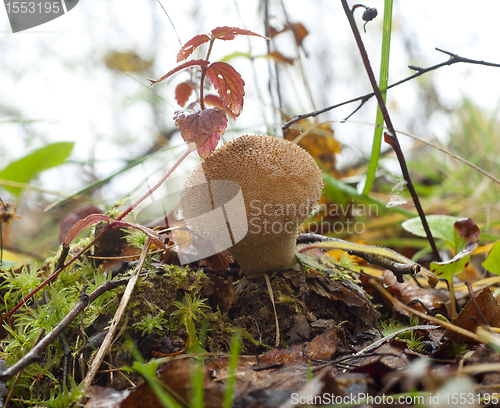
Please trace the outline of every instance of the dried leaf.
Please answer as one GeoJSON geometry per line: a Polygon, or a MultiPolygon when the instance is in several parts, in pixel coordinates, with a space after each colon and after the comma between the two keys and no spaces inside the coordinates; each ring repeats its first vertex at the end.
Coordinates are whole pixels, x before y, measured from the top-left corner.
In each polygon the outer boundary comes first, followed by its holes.
{"type": "Polygon", "coordinates": [[[60,231],[59,238],[61,243],[64,242],[69,231],[77,222],[92,214],[99,214],[103,211],[100,208],[94,205],[88,205],[73,212],[69,214],[65,217],[61,223],[60,227],[60,231]]]}
{"type": "Polygon", "coordinates": [[[228,115],[235,121],[236,117],[232,112],[225,108],[221,100],[218,96],[211,94],[209,94],[205,96],[204,100],[206,104],[219,107],[225,110],[228,115]]]}
{"type": "Polygon", "coordinates": [[[294,64],[294,60],[290,58],[284,56],[284,55],[277,51],[273,51],[267,54],[267,56],[268,56],[279,62],[283,62],[289,64],[289,65],[293,65],[294,64]]]}
{"type": "Polygon", "coordinates": [[[232,40],[238,35],[243,35],[254,36],[266,39],[269,39],[261,35],[248,30],[241,29],[236,27],[229,27],[226,26],[222,27],[218,27],[212,30],[211,32],[214,38],[227,41],[228,40],[232,40]]]}
{"type": "Polygon", "coordinates": [[[177,56],[177,62],[181,62],[190,56],[198,47],[207,42],[210,41],[210,37],[205,34],[201,35],[197,35],[190,40],[182,47],[177,56]]]}
{"type": "MultiPolygon", "coordinates": [[[[409,282],[401,283],[397,282],[395,275],[391,271],[385,270],[383,276],[383,282],[385,287],[399,300],[403,303],[406,304],[412,303],[412,308],[421,312],[426,313],[426,309],[431,312],[432,316],[439,313],[446,316],[448,313],[445,303],[432,294],[427,290],[421,288],[409,282]],[[416,299],[419,303],[414,303],[416,299]]],[[[407,312],[398,308],[397,312],[405,316],[409,316],[407,312]]],[[[393,308],[396,312],[396,307],[393,308]]]]}
{"type": "MultiPolygon", "coordinates": [[[[491,288],[486,287],[475,298],[477,309],[472,301],[469,301],[464,308],[452,322],[455,325],[472,332],[476,331],[478,325],[485,325],[482,316],[491,327],[500,327],[500,306],[493,295],[491,288]]],[[[472,341],[463,337],[447,328],[444,335],[444,336],[451,340],[456,340],[461,339],[469,343],[472,341]]]]}
{"type": "Polygon", "coordinates": [[[285,139],[292,141],[297,140],[297,144],[309,152],[313,157],[319,161],[333,174],[337,174],[336,165],[336,155],[341,152],[341,145],[334,137],[334,131],[329,123],[322,123],[320,124],[305,120],[301,120],[285,131],[285,139]]]}
{"type": "MultiPolygon", "coordinates": [[[[224,134],[227,123],[227,119],[225,111],[217,107],[209,109],[201,110],[184,109],[176,111],[174,115],[175,124],[178,128],[184,140],[188,143],[195,142],[197,148],[201,149],[208,141],[209,145],[207,149],[215,148],[214,144],[218,136],[224,134]]],[[[204,149],[202,153],[207,153],[204,149]]]]}
{"type": "Polygon", "coordinates": [[[88,216],[84,219],[77,222],[69,231],[64,242],[64,243],[69,245],[79,234],[87,228],[91,226],[100,222],[105,222],[109,224],[110,220],[109,216],[102,214],[93,214],[88,216]]]}
{"type": "Polygon", "coordinates": [[[206,67],[209,63],[208,61],[201,59],[197,59],[199,60],[192,60],[184,63],[178,66],[157,80],[150,79],[148,78],[152,85],[160,82],[164,80],[172,75],[177,72],[188,67],[198,65],[201,67],[206,67]]]}
{"type": "Polygon", "coordinates": [[[185,105],[193,91],[193,87],[192,89],[190,82],[182,82],[176,87],[175,94],[175,100],[176,98],[178,104],[182,107],[185,105]]]}
{"type": "Polygon", "coordinates": [[[146,61],[142,59],[134,52],[118,52],[114,51],[107,55],[106,55],[105,59],[106,65],[110,68],[125,72],[139,72],[144,70],[150,68],[152,64],[150,61],[146,61]]]}
{"type": "Polygon", "coordinates": [[[298,46],[302,46],[302,43],[305,38],[308,34],[308,30],[304,27],[302,23],[293,23],[288,26],[292,31],[294,35],[296,42],[298,46]]]}
{"type": "Polygon", "coordinates": [[[223,103],[224,107],[230,110],[235,116],[239,116],[242,110],[243,104],[243,98],[245,94],[244,89],[245,83],[238,72],[229,64],[222,62],[214,62],[207,68],[206,75],[210,80],[215,88],[218,92],[219,96],[223,103]]]}

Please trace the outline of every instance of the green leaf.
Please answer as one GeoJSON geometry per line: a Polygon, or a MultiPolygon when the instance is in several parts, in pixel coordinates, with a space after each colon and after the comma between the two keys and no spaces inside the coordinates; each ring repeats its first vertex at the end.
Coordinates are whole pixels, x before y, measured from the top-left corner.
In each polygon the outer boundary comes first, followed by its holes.
{"type": "Polygon", "coordinates": [[[500,275],[500,241],[497,241],[493,246],[486,259],[482,264],[483,267],[490,272],[495,274],[500,275]]]}
{"type": "MultiPolygon", "coordinates": [[[[28,155],[11,163],[0,172],[0,179],[22,183],[26,183],[35,175],[50,168],[58,166],[64,163],[71,153],[74,146],[74,142],[58,142],[46,146],[36,150],[28,155]]],[[[21,194],[22,189],[18,187],[4,186],[2,187],[16,196],[21,194]]]]}
{"type": "MultiPolygon", "coordinates": [[[[455,248],[455,231],[454,224],[458,221],[464,220],[464,218],[444,215],[431,215],[426,217],[429,227],[434,238],[439,238],[444,240],[449,244],[451,248],[455,248]]],[[[402,227],[407,231],[421,237],[426,237],[426,235],[419,217],[415,217],[405,221],[402,223],[402,227]]]]}
{"type": "Polygon", "coordinates": [[[453,276],[458,273],[462,272],[466,267],[470,260],[470,253],[466,255],[467,251],[463,251],[458,254],[453,258],[449,261],[440,263],[436,262],[432,262],[430,266],[431,271],[435,273],[438,277],[446,279],[450,282],[452,282],[453,276]]]}

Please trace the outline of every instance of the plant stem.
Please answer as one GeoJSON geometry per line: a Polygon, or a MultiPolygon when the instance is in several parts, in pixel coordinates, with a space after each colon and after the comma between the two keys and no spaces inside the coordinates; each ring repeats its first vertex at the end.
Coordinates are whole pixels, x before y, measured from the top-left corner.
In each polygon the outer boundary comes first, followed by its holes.
{"type": "MultiPolygon", "coordinates": [[[[387,88],[388,84],[389,68],[390,43],[391,39],[392,16],[393,0],[385,0],[384,8],[383,29],[382,41],[381,64],[380,70],[379,85],[384,102],[386,101],[387,88]]],[[[380,108],[377,104],[376,125],[378,126],[375,128],[370,161],[367,171],[365,185],[363,189],[363,195],[368,195],[372,188],[375,180],[377,167],[381,148],[384,119],[380,108]]]]}
{"type": "Polygon", "coordinates": [[[188,148],[167,172],[153,187],[140,197],[140,198],[124,211],[121,215],[116,218],[116,221],[120,221],[127,215],[131,212],[149,196],[160,187],[180,164],[193,150],[190,148],[188,148]]]}
{"type": "MultiPolygon", "coordinates": [[[[205,110],[204,97],[204,82],[206,74],[207,66],[203,66],[202,69],[201,77],[200,82],[200,106],[201,110],[205,110]]],[[[205,60],[208,62],[213,46],[215,39],[216,38],[212,37],[210,43],[205,60]]]]}
{"type": "Polygon", "coordinates": [[[352,13],[347,3],[347,0],[341,0],[344,10],[349,22],[360,52],[364,65],[370,81],[389,132],[384,133],[384,139],[386,143],[390,144],[397,156],[404,178],[407,183],[408,189],[412,197],[414,204],[421,219],[423,227],[432,250],[435,260],[440,261],[440,256],[433,238],[418,197],[411,180],[404,155],[403,154],[383,98],[377,83],[363,42],[352,13]]]}

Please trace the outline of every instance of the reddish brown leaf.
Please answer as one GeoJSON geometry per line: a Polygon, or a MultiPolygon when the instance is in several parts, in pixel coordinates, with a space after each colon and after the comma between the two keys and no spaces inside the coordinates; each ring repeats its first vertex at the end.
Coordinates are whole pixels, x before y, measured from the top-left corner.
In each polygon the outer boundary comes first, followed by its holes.
{"type": "Polygon", "coordinates": [[[180,106],[182,107],[185,105],[189,98],[193,90],[189,82],[184,82],[179,84],[176,88],[175,93],[175,98],[180,106]]]}
{"type": "Polygon", "coordinates": [[[210,37],[205,34],[201,35],[197,35],[190,40],[182,47],[177,56],[177,62],[181,62],[190,56],[198,47],[207,42],[210,41],[210,37]]]}
{"type": "Polygon", "coordinates": [[[207,68],[206,75],[210,80],[215,88],[218,92],[219,96],[222,101],[225,108],[230,110],[235,116],[239,116],[243,108],[244,87],[245,83],[238,72],[229,64],[222,62],[214,62],[207,68]]]}
{"type": "Polygon", "coordinates": [[[279,62],[283,62],[292,65],[294,64],[294,60],[290,58],[284,56],[284,55],[277,51],[273,51],[268,54],[267,55],[272,58],[279,62]]]}
{"type": "Polygon", "coordinates": [[[295,37],[296,42],[298,46],[302,46],[302,43],[305,38],[308,34],[308,32],[306,28],[300,23],[294,23],[289,25],[289,27],[292,31],[295,37]]]}
{"type": "Polygon", "coordinates": [[[237,35],[241,35],[256,36],[261,38],[268,39],[268,38],[261,35],[248,30],[241,29],[236,27],[229,27],[226,26],[222,27],[218,27],[212,30],[211,32],[214,38],[222,40],[233,40],[237,35]]]}
{"type": "Polygon", "coordinates": [[[176,111],[174,115],[175,124],[178,128],[184,140],[188,143],[195,142],[197,148],[200,149],[212,138],[210,142],[212,146],[217,136],[224,134],[227,123],[227,119],[225,111],[217,107],[209,109],[201,110],[184,109],[176,111]]]}
{"type": "Polygon", "coordinates": [[[235,121],[236,117],[232,112],[225,108],[223,104],[221,99],[217,96],[212,94],[207,94],[204,99],[205,103],[212,106],[216,106],[226,110],[226,113],[235,121]]]}
{"type": "MultiPolygon", "coordinates": [[[[420,288],[411,282],[398,283],[394,274],[387,270],[385,270],[383,276],[383,282],[385,287],[400,301],[405,304],[411,304],[412,308],[426,314],[427,310],[433,315],[437,314],[448,315],[445,303],[435,296],[427,289],[420,288]]],[[[401,314],[407,316],[409,313],[395,306],[393,306],[394,311],[396,311],[401,314]]]]}
{"type": "Polygon", "coordinates": [[[164,80],[175,73],[183,69],[187,68],[191,66],[199,65],[200,67],[204,67],[208,65],[209,63],[208,61],[201,59],[197,59],[199,60],[192,60],[184,63],[178,66],[157,80],[150,79],[148,78],[152,85],[160,82],[164,80]]]}
{"type": "Polygon", "coordinates": [[[205,159],[208,158],[215,149],[217,146],[220,139],[220,135],[216,133],[214,133],[207,141],[205,144],[197,149],[198,153],[201,157],[205,159]]]}
{"type": "Polygon", "coordinates": [[[60,227],[60,233],[59,237],[61,244],[65,241],[67,234],[72,227],[79,221],[92,214],[98,214],[103,211],[95,205],[89,205],[73,212],[67,215],[63,220],[60,227]]]}
{"type": "Polygon", "coordinates": [[[103,214],[93,214],[88,216],[84,219],[77,222],[69,231],[64,242],[69,245],[79,234],[87,228],[93,225],[103,221],[109,224],[110,220],[108,215],[103,214]]]}

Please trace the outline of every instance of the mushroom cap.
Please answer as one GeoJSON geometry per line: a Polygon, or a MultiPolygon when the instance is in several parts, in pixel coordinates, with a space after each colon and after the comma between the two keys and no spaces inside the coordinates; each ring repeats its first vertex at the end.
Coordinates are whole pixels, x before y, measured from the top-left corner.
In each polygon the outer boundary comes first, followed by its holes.
{"type": "Polygon", "coordinates": [[[271,271],[291,268],[295,263],[295,243],[298,230],[301,224],[309,215],[321,196],[323,183],[320,169],[309,153],[297,145],[281,138],[259,135],[246,135],[238,138],[216,150],[189,175],[185,183],[179,205],[186,223],[191,226],[196,233],[213,242],[217,242],[227,225],[199,222],[200,216],[236,198],[240,186],[244,204],[244,211],[232,211],[226,207],[226,221],[231,229],[232,247],[225,247],[249,277],[256,277],[271,271]],[[217,180],[236,182],[228,188],[213,188],[217,180]],[[207,180],[212,188],[209,202],[201,196],[207,193],[207,180]],[[247,230],[245,237],[238,237],[238,231],[247,230]]]}

